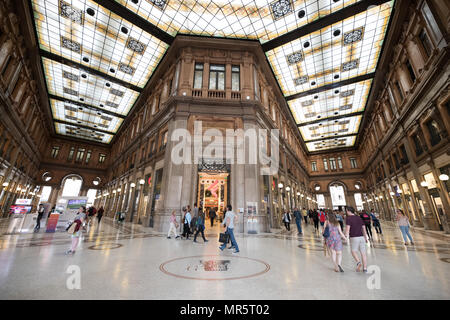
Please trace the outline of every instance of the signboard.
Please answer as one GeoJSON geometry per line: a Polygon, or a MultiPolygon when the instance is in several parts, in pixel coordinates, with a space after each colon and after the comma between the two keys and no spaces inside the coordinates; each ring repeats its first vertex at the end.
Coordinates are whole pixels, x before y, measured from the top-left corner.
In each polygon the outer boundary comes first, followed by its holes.
{"type": "Polygon", "coordinates": [[[31,212],[32,208],[31,206],[16,205],[12,205],[10,208],[10,214],[26,214],[31,212]]]}
{"type": "Polygon", "coordinates": [[[61,214],[55,213],[51,213],[47,221],[47,225],[46,232],[48,233],[55,232],[56,230],[57,225],[60,215],[61,214]]]}
{"type": "Polygon", "coordinates": [[[16,200],[15,204],[18,205],[31,205],[32,201],[32,199],[16,199],[16,200]]]}
{"type": "Polygon", "coordinates": [[[86,206],[87,202],[87,200],[85,199],[70,199],[69,201],[68,199],[67,209],[78,209],[82,206],[86,206]]]}

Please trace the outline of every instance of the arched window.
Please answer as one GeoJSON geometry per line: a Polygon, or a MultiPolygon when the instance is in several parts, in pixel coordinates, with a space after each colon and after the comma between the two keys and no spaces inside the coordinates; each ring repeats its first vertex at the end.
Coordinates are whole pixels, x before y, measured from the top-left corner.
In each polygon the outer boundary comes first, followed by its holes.
{"type": "Polygon", "coordinates": [[[345,193],[345,191],[343,185],[335,183],[330,186],[330,193],[332,201],[333,209],[338,209],[339,206],[346,206],[345,193]]]}
{"type": "Polygon", "coordinates": [[[63,183],[63,191],[62,196],[72,196],[76,197],[80,195],[79,194],[83,181],[80,176],[75,175],[71,175],[64,178],[63,183]]]}

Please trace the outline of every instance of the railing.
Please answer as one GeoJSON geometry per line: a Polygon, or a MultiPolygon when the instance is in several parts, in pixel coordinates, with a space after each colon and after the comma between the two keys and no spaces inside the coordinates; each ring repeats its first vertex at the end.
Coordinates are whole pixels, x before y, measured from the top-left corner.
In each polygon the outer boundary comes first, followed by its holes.
{"type": "Polygon", "coordinates": [[[216,98],[225,99],[226,96],[225,91],[212,90],[208,90],[208,98],[216,98]]]}
{"type": "Polygon", "coordinates": [[[192,96],[195,97],[202,97],[202,90],[200,89],[193,89],[192,92],[192,96]]]}
{"type": "Polygon", "coordinates": [[[239,92],[231,92],[231,99],[236,99],[240,100],[241,98],[241,93],[239,92]]]}

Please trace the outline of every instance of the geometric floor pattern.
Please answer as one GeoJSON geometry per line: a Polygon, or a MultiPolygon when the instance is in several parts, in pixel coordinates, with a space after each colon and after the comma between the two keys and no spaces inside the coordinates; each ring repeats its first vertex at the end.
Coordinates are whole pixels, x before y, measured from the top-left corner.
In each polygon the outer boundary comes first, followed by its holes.
{"type": "Polygon", "coordinates": [[[419,233],[412,232],[415,246],[404,246],[400,231],[394,226],[382,224],[383,236],[374,233],[374,240],[367,246],[369,274],[354,272],[355,265],[348,246],[344,244],[343,263],[344,273],[335,273],[330,258],[325,255],[322,237],[313,231],[312,225],[302,225],[305,234],[297,236],[294,223],[289,234],[285,231],[262,234],[236,234],[241,253],[233,255],[227,250],[220,252],[217,240],[219,230],[217,226],[206,231],[207,244],[200,238],[197,243],[185,240],[166,239],[166,234],[154,232],[150,229],[128,224],[118,224],[105,217],[99,227],[96,223],[84,234],[75,255],[71,256],[64,255],[71,245],[71,239],[66,232],[17,234],[4,234],[9,222],[4,218],[0,223],[0,299],[191,299],[195,300],[210,299],[238,300],[269,299],[450,299],[450,243],[419,233]]]}

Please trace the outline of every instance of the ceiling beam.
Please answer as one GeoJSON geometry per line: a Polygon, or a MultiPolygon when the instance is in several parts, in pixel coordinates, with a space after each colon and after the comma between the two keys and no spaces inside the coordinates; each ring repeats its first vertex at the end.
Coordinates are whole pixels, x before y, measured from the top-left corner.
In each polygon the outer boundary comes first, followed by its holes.
{"type": "Polygon", "coordinates": [[[89,130],[103,133],[107,134],[112,135],[114,136],[116,133],[92,127],[84,125],[78,123],[74,123],[57,119],[54,119],[54,123],[55,122],[72,126],[78,127],[89,130]]]}
{"type": "Polygon", "coordinates": [[[334,116],[327,118],[319,119],[311,121],[298,124],[296,125],[299,127],[301,127],[309,125],[327,121],[331,121],[340,119],[345,118],[362,115],[364,114],[364,111],[358,111],[360,112],[355,112],[347,114],[337,115],[339,116],[334,116]]]}
{"type": "Polygon", "coordinates": [[[305,143],[317,142],[327,140],[331,140],[343,138],[348,137],[355,136],[359,133],[351,133],[353,134],[340,135],[327,137],[325,138],[316,139],[312,140],[305,140],[305,143]]]}
{"type": "Polygon", "coordinates": [[[174,37],[159,28],[145,19],[131,11],[117,2],[112,0],[92,0],[99,5],[109,10],[122,18],[135,25],[167,44],[171,45],[174,39],[174,37]]]}
{"type": "Polygon", "coordinates": [[[124,119],[127,117],[126,116],[116,113],[106,110],[90,105],[76,101],[69,99],[60,97],[52,94],[48,94],[49,99],[57,100],[63,102],[68,102],[91,110],[96,111],[113,116],[119,118],[124,119]]]}
{"type": "Polygon", "coordinates": [[[287,102],[288,101],[296,99],[310,95],[333,89],[363,81],[371,79],[373,79],[375,75],[375,71],[371,73],[359,76],[349,79],[334,83],[323,86],[319,88],[313,89],[299,93],[291,95],[286,97],[287,102]]]}
{"type": "Polygon", "coordinates": [[[317,31],[323,28],[360,13],[366,11],[368,7],[373,5],[377,6],[389,1],[387,0],[364,0],[344,8],[334,13],[312,22],[308,24],[291,31],[278,37],[263,44],[262,45],[263,50],[266,52],[275,48],[283,45],[299,38],[306,35],[317,31]]]}
{"type": "Polygon", "coordinates": [[[77,62],[75,62],[66,58],[44,50],[40,49],[39,52],[41,56],[49,59],[80,70],[86,70],[87,73],[93,74],[100,77],[122,86],[140,93],[144,90],[143,89],[134,85],[124,81],[111,76],[102,72],[83,65],[77,62]]]}

